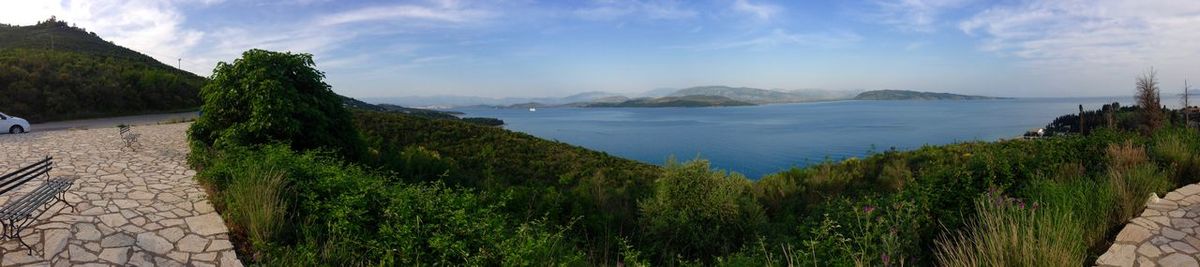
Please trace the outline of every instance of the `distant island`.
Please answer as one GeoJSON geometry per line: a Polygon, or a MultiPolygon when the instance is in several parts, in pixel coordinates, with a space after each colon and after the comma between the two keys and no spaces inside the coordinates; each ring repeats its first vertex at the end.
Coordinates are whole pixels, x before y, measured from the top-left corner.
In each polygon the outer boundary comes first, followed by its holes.
{"type": "Polygon", "coordinates": [[[615,103],[609,102],[599,102],[583,105],[583,107],[712,107],[735,106],[752,106],[757,104],[736,100],[721,96],[703,95],[688,95],[686,96],[671,96],[655,98],[646,98],[634,99],[615,103]]]}
{"type": "Polygon", "coordinates": [[[770,104],[801,103],[852,100],[974,100],[1007,99],[997,97],[900,90],[848,91],[813,89],[792,90],[721,86],[698,86],[675,90],[658,89],[648,92],[631,96],[602,92],[587,92],[560,98],[543,97],[539,98],[493,98],[450,96],[418,97],[372,99],[377,103],[390,103],[438,109],[461,108],[534,109],[541,108],[565,108],[646,107],[707,107],[746,106],[770,104]]]}
{"type": "Polygon", "coordinates": [[[984,96],[970,95],[963,95],[947,93],[924,92],[904,90],[876,90],[860,93],[852,99],[856,100],[982,100],[1011,99],[1009,98],[984,96]]]}

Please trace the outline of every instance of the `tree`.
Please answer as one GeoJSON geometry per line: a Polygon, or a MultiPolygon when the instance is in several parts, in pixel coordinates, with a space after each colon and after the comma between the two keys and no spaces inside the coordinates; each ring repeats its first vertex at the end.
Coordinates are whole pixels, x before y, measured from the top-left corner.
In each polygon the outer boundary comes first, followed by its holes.
{"type": "Polygon", "coordinates": [[[1137,83],[1135,99],[1140,107],[1142,119],[1142,132],[1148,134],[1162,126],[1163,114],[1160,99],[1160,92],[1156,75],[1156,71],[1152,67],[1148,72],[1137,78],[1137,83]]]}
{"type": "Polygon", "coordinates": [[[239,145],[257,145],[277,142],[290,144],[293,149],[302,150],[323,148],[332,150],[350,158],[358,158],[365,147],[353,123],[350,112],[344,108],[341,98],[331,90],[331,86],[323,82],[324,74],[316,68],[311,54],[284,53],[255,49],[246,52],[232,64],[220,62],[214,70],[211,82],[202,88],[200,94],[203,99],[202,114],[190,130],[193,139],[206,146],[239,145]]]}
{"type": "Polygon", "coordinates": [[[708,161],[696,160],[681,165],[671,159],[663,169],[664,175],[657,181],[651,196],[638,202],[642,215],[641,219],[647,240],[665,262],[678,256],[687,259],[706,259],[713,255],[725,255],[740,248],[757,234],[757,230],[765,220],[765,214],[759,203],[754,199],[751,182],[739,174],[711,170],[708,161]]]}

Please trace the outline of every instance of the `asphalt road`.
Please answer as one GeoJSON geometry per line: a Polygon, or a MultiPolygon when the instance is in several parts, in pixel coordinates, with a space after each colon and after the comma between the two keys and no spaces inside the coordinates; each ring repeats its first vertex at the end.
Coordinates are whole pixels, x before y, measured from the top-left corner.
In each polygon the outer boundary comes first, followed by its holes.
{"type": "Polygon", "coordinates": [[[170,121],[193,120],[198,117],[198,112],[183,112],[181,113],[171,113],[142,115],[118,117],[77,120],[52,122],[35,124],[31,125],[31,132],[52,131],[71,129],[115,128],[119,124],[132,125],[138,125],[157,124],[170,121]]]}

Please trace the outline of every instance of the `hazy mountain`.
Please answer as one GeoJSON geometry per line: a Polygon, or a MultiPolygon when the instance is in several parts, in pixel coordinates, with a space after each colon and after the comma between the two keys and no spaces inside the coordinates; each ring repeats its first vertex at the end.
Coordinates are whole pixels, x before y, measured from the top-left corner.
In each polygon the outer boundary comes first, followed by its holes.
{"type": "Polygon", "coordinates": [[[417,96],[374,98],[363,98],[371,103],[383,103],[414,107],[443,108],[479,106],[506,107],[516,105],[531,107],[552,106],[583,102],[588,102],[599,99],[623,96],[619,94],[606,92],[586,92],[563,97],[517,97],[495,98],[467,96],[417,96]]]}
{"type": "Polygon", "coordinates": [[[904,90],[877,90],[864,92],[856,96],[854,99],[859,100],[978,100],[1001,99],[1008,99],[1001,97],[980,96],[972,95],[963,95],[947,93],[923,92],[904,90]]]}
{"type": "Polygon", "coordinates": [[[703,86],[683,89],[670,94],[670,96],[685,96],[700,95],[721,96],[735,100],[759,104],[782,103],[790,103],[824,101],[850,99],[855,95],[851,92],[845,91],[833,91],[814,89],[807,89],[786,91],[782,90],[772,90],[743,87],[715,86],[703,86]]]}
{"type": "Polygon", "coordinates": [[[701,95],[691,95],[687,96],[673,96],[654,98],[641,98],[615,103],[592,103],[584,105],[584,107],[706,107],[729,106],[751,106],[756,104],[748,102],[735,100],[723,96],[701,95]]]}

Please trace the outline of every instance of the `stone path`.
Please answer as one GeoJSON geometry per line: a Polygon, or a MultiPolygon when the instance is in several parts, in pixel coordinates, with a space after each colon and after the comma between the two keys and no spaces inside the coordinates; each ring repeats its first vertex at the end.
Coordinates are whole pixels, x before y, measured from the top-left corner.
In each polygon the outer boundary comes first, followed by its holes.
{"type": "MultiPolygon", "coordinates": [[[[30,256],[18,240],[3,240],[0,244],[0,266],[66,266],[81,265],[116,266],[242,266],[234,251],[224,222],[207,200],[207,195],[193,179],[195,172],[187,167],[186,124],[135,126],[132,131],[141,134],[140,147],[135,151],[124,149],[116,128],[47,132],[13,135],[0,135],[0,172],[6,173],[50,155],[55,158],[52,176],[74,175],[80,177],[65,198],[79,209],[76,213],[62,204],[56,204],[39,218],[39,222],[24,232],[24,240],[35,248],[34,255],[30,256]]],[[[38,179],[24,186],[20,192],[11,192],[0,197],[0,204],[31,190],[42,182],[38,179]]]]}
{"type": "Polygon", "coordinates": [[[1147,201],[1147,206],[1144,212],[1125,226],[1118,234],[1114,243],[1107,252],[1098,258],[1096,265],[1101,266],[1200,266],[1200,217],[1200,185],[1194,184],[1177,189],[1161,198],[1153,196],[1147,201]]]}

